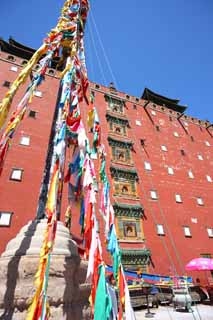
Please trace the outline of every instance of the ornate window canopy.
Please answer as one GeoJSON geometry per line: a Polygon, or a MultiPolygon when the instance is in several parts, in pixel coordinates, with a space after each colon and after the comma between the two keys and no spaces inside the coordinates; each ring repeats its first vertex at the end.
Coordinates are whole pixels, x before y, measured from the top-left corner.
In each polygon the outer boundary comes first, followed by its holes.
{"type": "Polygon", "coordinates": [[[147,249],[140,249],[134,250],[122,249],[122,263],[126,266],[130,266],[135,265],[133,266],[140,265],[146,265],[150,263],[151,253],[151,251],[150,250],[146,248],[147,249]]]}
{"type": "Polygon", "coordinates": [[[142,218],[144,214],[144,209],[142,205],[135,205],[119,203],[114,203],[113,206],[115,213],[116,216],[122,216],[129,217],[142,218]]]}
{"type": "Polygon", "coordinates": [[[128,169],[112,166],[110,166],[110,171],[113,178],[118,179],[123,179],[133,181],[137,181],[139,180],[137,172],[135,169],[128,169]]]}
{"type": "Polygon", "coordinates": [[[105,94],[104,97],[106,102],[110,103],[109,104],[111,103],[116,105],[120,105],[124,106],[125,105],[125,101],[121,98],[120,97],[107,94],[105,94]]]}
{"type": "Polygon", "coordinates": [[[110,111],[107,111],[106,116],[107,121],[110,122],[108,121],[122,125],[124,125],[128,127],[130,127],[128,119],[124,116],[119,115],[119,116],[112,115],[110,111]]]}
{"type": "Polygon", "coordinates": [[[133,143],[132,141],[128,141],[116,140],[116,139],[109,136],[108,139],[109,145],[112,146],[123,148],[128,149],[132,149],[133,147],[133,143]]]}

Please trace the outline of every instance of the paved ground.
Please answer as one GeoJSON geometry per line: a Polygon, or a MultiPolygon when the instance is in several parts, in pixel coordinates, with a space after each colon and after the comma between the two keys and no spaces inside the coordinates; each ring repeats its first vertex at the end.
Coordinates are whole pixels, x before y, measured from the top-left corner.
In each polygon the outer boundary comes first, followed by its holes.
{"type": "MultiPolygon", "coordinates": [[[[157,310],[156,308],[151,309],[151,312],[155,313],[154,317],[152,318],[155,320],[213,320],[213,306],[199,304],[195,306],[193,306],[193,308],[194,312],[192,313],[183,312],[179,311],[175,311],[174,312],[173,307],[169,306],[168,307],[164,306],[160,306],[157,310]]],[[[139,310],[135,310],[136,320],[148,319],[145,316],[147,310],[143,309],[139,310]]]]}

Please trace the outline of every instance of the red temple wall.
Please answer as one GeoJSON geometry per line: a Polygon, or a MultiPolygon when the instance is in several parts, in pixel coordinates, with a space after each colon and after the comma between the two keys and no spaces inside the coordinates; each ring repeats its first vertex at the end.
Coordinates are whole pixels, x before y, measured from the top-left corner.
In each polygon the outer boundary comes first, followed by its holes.
{"type": "MultiPolygon", "coordinates": [[[[145,210],[145,218],[141,221],[144,233],[144,240],[139,242],[120,242],[123,248],[136,249],[147,247],[151,250],[154,267],[150,266],[149,270],[154,273],[169,274],[174,273],[174,268],[179,273],[183,274],[185,265],[188,261],[205,253],[213,254],[212,246],[213,238],[209,238],[206,228],[213,228],[213,216],[212,183],[207,181],[206,174],[213,178],[213,142],[211,134],[207,131],[205,122],[187,116],[180,119],[185,129],[185,131],[177,119],[177,113],[151,103],[146,107],[154,123],[154,125],[151,121],[143,107],[146,101],[140,99],[136,102],[135,97],[128,97],[123,93],[117,92],[117,96],[126,99],[125,113],[130,125],[128,129],[128,138],[134,142],[134,152],[131,152],[134,165],[139,177],[137,189],[140,200],[128,199],[113,197],[113,186],[111,192],[112,203],[116,201],[131,204],[141,203],[145,210]],[[163,224],[165,233],[164,237],[157,235],[156,224],[163,224]],[[183,226],[190,227],[192,237],[184,237],[183,226]],[[158,200],[151,200],[150,195],[150,190],[157,190],[158,200]],[[152,170],[148,171],[144,169],[144,160],[151,164],[152,170]],[[176,203],[174,194],[181,194],[182,203],[176,203]],[[203,206],[197,205],[196,197],[201,197],[204,202],[203,206]],[[169,175],[166,168],[171,166],[174,170],[174,175],[169,175]],[[188,178],[188,172],[191,168],[195,179],[188,178]],[[167,146],[168,152],[161,151],[161,145],[167,146]],[[198,153],[203,156],[203,161],[197,158],[198,153]],[[141,139],[145,140],[145,146],[141,146],[141,139]],[[136,120],[141,122],[141,126],[136,125],[136,120]],[[180,137],[174,137],[174,132],[178,133],[180,137]],[[184,150],[186,155],[182,155],[180,150],[184,150]],[[210,146],[205,145],[205,141],[209,142],[210,146]],[[157,125],[161,131],[155,130],[157,125]],[[193,135],[194,142],[190,139],[193,135]],[[156,114],[152,115],[152,109],[156,114]]],[[[32,103],[28,108],[38,112],[36,119],[30,118],[26,115],[14,137],[13,142],[8,154],[2,176],[0,180],[0,211],[9,211],[13,212],[11,227],[0,227],[1,231],[0,252],[4,250],[8,241],[17,234],[21,227],[35,217],[42,176],[45,163],[50,131],[54,112],[59,82],[58,78],[46,75],[46,81],[37,89],[42,92],[42,98],[34,97],[32,103]],[[24,169],[23,178],[21,182],[10,181],[10,176],[12,167],[24,169]],[[30,146],[22,146],[18,143],[22,134],[30,135],[30,146]]],[[[112,187],[113,183],[109,168],[111,163],[111,149],[108,143],[108,123],[106,119],[107,103],[104,98],[104,94],[109,92],[108,88],[92,84],[95,95],[95,104],[100,118],[102,134],[102,141],[106,148],[107,156],[107,173],[112,187]]],[[[2,86],[5,80],[12,82],[19,74],[10,70],[12,63],[4,61],[6,54],[0,53],[0,100],[8,89],[2,86]]],[[[77,207],[74,211],[72,221],[73,225],[72,231],[75,235],[80,236],[79,219],[79,212],[77,207]]],[[[62,208],[62,221],[67,205],[67,184],[64,188],[62,208]]],[[[18,93],[12,106],[12,110],[24,93],[27,85],[23,85],[18,93]]],[[[100,217],[100,233],[103,241],[104,227],[100,217]]],[[[85,105],[82,105],[82,115],[85,120],[87,114],[85,105]]],[[[21,59],[17,58],[18,71],[21,70],[21,59]]],[[[98,160],[94,160],[95,166],[98,171],[98,160]]]]}

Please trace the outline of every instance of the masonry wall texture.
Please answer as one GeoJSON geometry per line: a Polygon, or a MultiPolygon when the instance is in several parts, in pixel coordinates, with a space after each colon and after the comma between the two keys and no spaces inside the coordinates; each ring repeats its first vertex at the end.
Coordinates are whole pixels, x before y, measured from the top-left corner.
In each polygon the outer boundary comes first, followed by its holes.
{"type": "MultiPolygon", "coordinates": [[[[110,181],[112,203],[123,209],[115,210],[117,234],[123,251],[124,265],[139,270],[168,275],[185,274],[185,265],[193,258],[203,255],[213,255],[213,218],[212,214],[213,208],[212,192],[213,180],[213,132],[209,122],[182,115],[178,112],[167,107],[117,91],[113,86],[108,88],[91,82],[91,89],[94,93],[95,99],[95,105],[101,122],[101,137],[107,153],[107,173],[110,181]],[[157,235],[157,225],[163,225],[164,235],[157,235]],[[152,199],[149,191],[156,191],[158,199],[152,199]],[[190,228],[190,234],[184,235],[184,227],[190,228]],[[202,198],[203,205],[197,204],[197,198],[202,198]],[[181,202],[176,202],[176,195],[181,195],[181,202]],[[133,213],[133,208],[141,208],[137,214],[133,213]],[[145,162],[150,164],[149,170],[145,169],[145,162]],[[168,174],[168,168],[173,168],[173,174],[168,174]],[[193,173],[193,177],[189,178],[189,171],[193,173]],[[109,136],[114,143],[109,143],[109,136]],[[164,145],[167,151],[161,150],[164,145]],[[151,261],[149,255],[149,249],[151,253],[151,261]],[[200,160],[197,155],[203,156],[200,160]],[[128,147],[123,147],[126,142],[128,147]]],[[[42,97],[34,97],[28,109],[36,111],[36,118],[31,118],[27,113],[14,137],[13,142],[8,154],[0,181],[0,213],[13,211],[10,226],[0,226],[1,231],[0,252],[4,250],[6,245],[28,221],[35,217],[36,212],[52,122],[59,84],[59,74],[57,70],[54,75],[46,74],[46,81],[37,89],[42,93],[42,97]],[[12,168],[23,169],[22,181],[14,181],[10,179],[12,168]],[[20,145],[21,136],[30,136],[30,146],[20,145]]],[[[23,58],[14,56],[15,61],[8,61],[8,52],[0,52],[0,100],[9,88],[3,86],[5,81],[13,82],[22,67],[23,58]],[[18,71],[12,71],[11,66],[16,66],[18,71]]],[[[71,234],[81,243],[78,207],[73,210],[71,234]]],[[[68,186],[64,185],[61,221],[63,221],[67,203],[68,186]]],[[[12,106],[12,111],[23,96],[26,87],[24,84],[17,95],[12,106]]],[[[85,121],[87,114],[86,105],[82,103],[81,108],[82,116],[85,121]]],[[[104,239],[104,226],[100,216],[100,232],[102,240],[104,239]]],[[[200,273],[191,273],[192,277],[206,278],[200,273]]],[[[67,164],[70,159],[72,149],[67,150],[67,164]]],[[[99,160],[94,160],[97,171],[99,167],[99,160]]],[[[104,252],[105,258],[110,263],[108,254],[104,252]]],[[[92,132],[87,134],[92,140],[92,132]]]]}

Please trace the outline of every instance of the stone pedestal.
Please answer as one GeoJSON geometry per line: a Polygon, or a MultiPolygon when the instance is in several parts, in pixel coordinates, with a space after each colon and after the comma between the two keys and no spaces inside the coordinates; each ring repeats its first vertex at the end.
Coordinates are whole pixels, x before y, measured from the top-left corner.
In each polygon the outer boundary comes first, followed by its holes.
{"type": "MultiPolygon", "coordinates": [[[[25,320],[29,304],[35,291],[34,282],[34,277],[38,267],[40,251],[46,227],[46,219],[39,221],[32,221],[22,228],[16,237],[10,241],[0,259],[0,320],[25,320]]],[[[90,286],[84,283],[86,275],[87,263],[80,260],[75,242],[72,241],[68,230],[61,222],[58,222],[56,237],[54,248],[51,258],[51,264],[49,277],[48,294],[48,300],[50,305],[51,315],[51,319],[56,320],[75,320],[90,319],[88,309],[89,311],[88,299],[90,291],[90,286]]]]}

